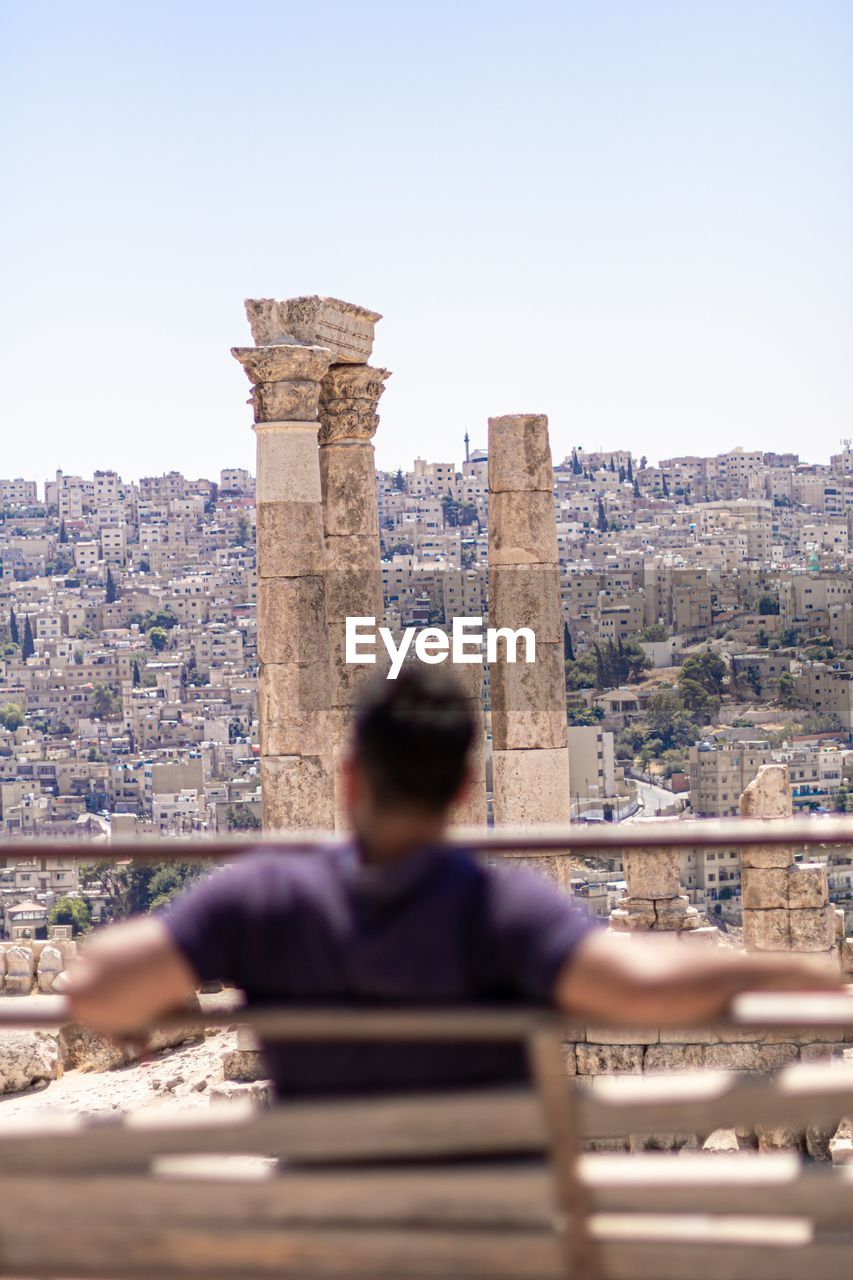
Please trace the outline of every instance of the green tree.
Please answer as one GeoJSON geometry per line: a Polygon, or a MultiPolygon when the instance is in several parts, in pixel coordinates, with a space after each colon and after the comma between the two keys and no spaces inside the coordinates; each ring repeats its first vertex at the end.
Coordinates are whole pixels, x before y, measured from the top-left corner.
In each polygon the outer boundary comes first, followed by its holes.
{"type": "Polygon", "coordinates": [[[757,605],[757,612],[762,616],[767,616],[778,615],[780,612],[780,602],[778,596],[771,593],[764,593],[758,598],[757,605]]]}
{"type": "Polygon", "coordinates": [[[398,468],[397,472],[395,474],[393,482],[394,486],[399,492],[406,492],[406,482],[402,470],[398,468]]]}
{"type": "Polygon", "coordinates": [[[121,706],[115,687],[100,683],[94,686],[92,709],[93,716],[97,719],[104,720],[119,714],[121,706]]]}
{"type": "Polygon", "coordinates": [[[727,671],[727,666],[723,659],[709,649],[699,655],[686,658],[680,670],[679,677],[679,683],[685,680],[691,680],[697,683],[710,694],[720,698],[723,692],[727,671]]]}
{"type": "Polygon", "coordinates": [[[23,638],[21,649],[22,656],[25,660],[35,653],[35,644],[29,614],[25,618],[23,638]]]}
{"type": "Polygon", "coordinates": [[[165,648],[168,640],[168,633],[163,627],[153,626],[148,633],[148,641],[153,651],[159,653],[165,648]]]}
{"type": "Polygon", "coordinates": [[[89,893],[98,892],[105,895],[104,913],[106,920],[116,920],[148,912],[164,906],[178,893],[201,877],[205,870],[202,864],[186,861],[163,863],[133,862],[119,867],[107,860],[80,867],[80,882],[89,893]]]}
{"type": "Polygon", "coordinates": [[[20,636],[18,624],[14,609],[15,608],[10,609],[9,627],[10,639],[16,645],[20,645],[20,636]]]}
{"type": "Polygon", "coordinates": [[[795,706],[797,702],[797,695],[796,686],[794,678],[790,672],[784,672],[780,675],[779,682],[779,700],[782,706],[789,708],[795,706]]]}
{"type": "Polygon", "coordinates": [[[573,662],[575,657],[571,635],[568,624],[564,619],[563,637],[564,661],[573,662]]]}
{"type": "Polygon", "coordinates": [[[170,607],[149,611],[138,621],[142,630],[148,631],[153,627],[158,627],[167,630],[174,628],[178,623],[178,618],[170,607]]]}
{"type": "Polygon", "coordinates": [[[246,805],[229,805],[226,810],[226,821],[229,831],[252,831],[261,829],[261,821],[252,809],[246,805]]]}
{"type": "Polygon", "coordinates": [[[608,522],[604,502],[600,496],[598,500],[597,523],[597,527],[600,532],[604,532],[608,531],[608,522]]]}
{"type": "Polygon", "coordinates": [[[108,566],[107,570],[105,588],[105,602],[108,604],[114,603],[118,598],[118,594],[115,582],[110,568],[108,566]]]}
{"type": "Polygon", "coordinates": [[[61,518],[59,526],[59,544],[66,544],[68,541],[68,536],[65,524],[64,518],[61,518]]]}
{"type": "Polygon", "coordinates": [[[633,483],[633,495],[635,499],[641,499],[641,494],[638,482],[635,476],[633,483]]]}
{"type": "Polygon", "coordinates": [[[665,473],[662,477],[662,493],[664,498],[669,498],[670,494],[669,488],[667,480],[665,473]]]}
{"type": "Polygon", "coordinates": [[[691,716],[697,723],[706,724],[714,720],[719,711],[720,703],[718,698],[711,694],[695,680],[682,678],[679,682],[679,692],[684,705],[691,716]]]}
{"type": "Polygon", "coordinates": [[[647,642],[658,642],[665,641],[668,637],[668,629],[664,623],[660,622],[656,622],[644,628],[640,635],[641,640],[647,642]]]}
{"type": "Polygon", "coordinates": [[[91,930],[91,909],[87,901],[80,897],[62,896],[55,901],[48,914],[48,924],[53,925],[71,925],[74,935],[84,934],[91,930]]]}
{"type": "Polygon", "coordinates": [[[10,702],[0,708],[0,724],[8,731],[15,731],[25,723],[25,715],[20,705],[10,702]]]}
{"type": "Polygon", "coordinates": [[[141,677],[138,659],[134,658],[131,669],[132,687],[138,687],[141,683],[141,677]]]}

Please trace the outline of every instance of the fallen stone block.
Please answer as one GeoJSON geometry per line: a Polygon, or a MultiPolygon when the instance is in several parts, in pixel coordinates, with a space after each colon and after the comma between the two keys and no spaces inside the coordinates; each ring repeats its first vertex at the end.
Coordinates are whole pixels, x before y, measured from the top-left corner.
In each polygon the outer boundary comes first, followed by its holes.
{"type": "Polygon", "coordinates": [[[0,1031],[0,1093],[18,1092],[36,1083],[57,1079],[62,1073],[62,1064],[56,1036],[40,1031],[30,1032],[0,1031]]]}

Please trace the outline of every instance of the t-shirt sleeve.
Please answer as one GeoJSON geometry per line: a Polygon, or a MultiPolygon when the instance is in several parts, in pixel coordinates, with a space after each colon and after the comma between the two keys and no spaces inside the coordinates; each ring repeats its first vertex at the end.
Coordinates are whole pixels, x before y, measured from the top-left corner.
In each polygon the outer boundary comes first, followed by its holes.
{"type": "Polygon", "coordinates": [[[553,1001],[557,976],[584,937],[599,927],[582,908],[543,877],[526,870],[495,869],[490,872],[487,899],[488,932],[502,979],[523,998],[547,1004],[553,1001]]]}
{"type": "Polygon", "coordinates": [[[270,894],[264,864],[261,859],[250,856],[233,867],[217,871],[177,899],[163,916],[163,922],[173,942],[189,963],[200,982],[222,982],[243,987],[253,966],[253,952],[262,935],[270,905],[270,894]]]}

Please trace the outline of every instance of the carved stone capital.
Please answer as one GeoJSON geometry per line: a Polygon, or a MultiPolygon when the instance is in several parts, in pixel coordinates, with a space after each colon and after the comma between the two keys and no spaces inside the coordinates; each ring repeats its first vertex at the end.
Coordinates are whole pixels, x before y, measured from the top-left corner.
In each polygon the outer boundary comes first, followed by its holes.
{"type": "Polygon", "coordinates": [[[326,373],[333,358],[333,352],[325,347],[291,344],[286,344],[252,347],[236,347],[231,349],[232,355],[240,362],[253,386],[284,381],[309,382],[319,383],[326,373]]]}
{"type": "Polygon", "coordinates": [[[321,445],[353,441],[369,442],[374,436],[379,420],[376,410],[378,402],[385,389],[384,384],[391,372],[364,365],[338,365],[331,366],[322,381],[319,408],[321,425],[319,439],[321,445]]]}
{"type": "Polygon", "coordinates": [[[264,299],[247,299],[245,306],[254,341],[259,345],[295,342],[328,347],[333,351],[335,362],[363,362],[368,360],[372,351],[375,324],[382,318],[380,314],[338,299],[315,296],[305,296],[286,300],[264,299]]]}

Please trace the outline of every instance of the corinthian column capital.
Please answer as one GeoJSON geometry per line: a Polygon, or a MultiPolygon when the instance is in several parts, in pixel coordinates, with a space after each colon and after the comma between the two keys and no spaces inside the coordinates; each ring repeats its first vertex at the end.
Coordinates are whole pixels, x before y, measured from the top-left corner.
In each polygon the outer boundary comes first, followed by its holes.
{"type": "Polygon", "coordinates": [[[375,368],[367,365],[338,364],[331,367],[322,380],[320,394],[319,413],[321,424],[319,439],[321,445],[355,441],[369,444],[375,434],[378,424],[377,404],[384,391],[384,383],[390,375],[389,370],[375,368]]]}

